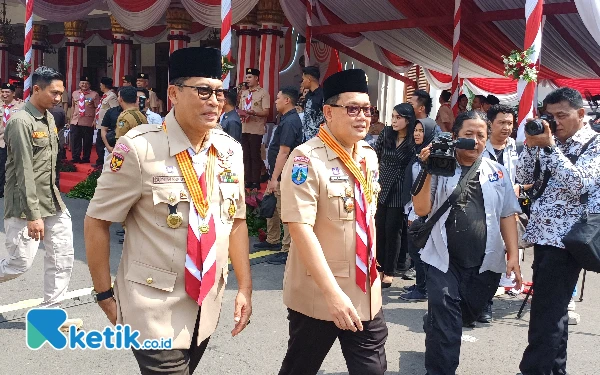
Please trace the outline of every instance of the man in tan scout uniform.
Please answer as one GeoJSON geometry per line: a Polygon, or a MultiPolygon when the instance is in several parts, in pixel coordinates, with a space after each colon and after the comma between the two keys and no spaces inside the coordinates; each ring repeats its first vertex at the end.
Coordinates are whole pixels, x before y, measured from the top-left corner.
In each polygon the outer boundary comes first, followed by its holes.
{"type": "Polygon", "coordinates": [[[138,73],[136,83],[137,88],[144,88],[149,90],[148,106],[152,111],[156,113],[160,113],[160,105],[159,100],[156,94],[152,89],[148,87],[149,85],[149,75],[145,73],[138,73]]]}
{"type": "Polygon", "coordinates": [[[8,121],[12,115],[20,110],[25,106],[25,102],[15,99],[15,86],[9,83],[3,83],[0,89],[0,92],[2,100],[2,123],[0,127],[0,198],[4,197],[5,177],[5,166],[7,158],[7,152],[4,137],[5,128],[8,121]]]}
{"type": "Polygon", "coordinates": [[[105,145],[101,133],[101,125],[106,112],[111,108],[118,106],[119,104],[117,96],[113,90],[113,79],[108,77],[102,77],[100,81],[100,89],[103,95],[100,100],[100,104],[96,110],[95,124],[96,130],[96,147],[97,159],[95,163],[92,167],[102,167],[104,159],[105,145]]]}
{"type": "Polygon", "coordinates": [[[74,259],[73,238],[71,216],[63,202],[55,183],[55,168],[58,149],[58,136],[53,117],[47,110],[59,103],[64,89],[62,76],[54,69],[43,66],[34,71],[32,75],[32,95],[22,110],[12,115],[6,127],[5,139],[8,155],[6,166],[6,189],[4,201],[4,226],[6,235],[5,246],[9,256],[0,261],[0,283],[16,278],[25,272],[31,267],[41,241],[43,241],[45,249],[44,266],[44,294],[42,307],[59,307],[67,291],[71,275],[74,259]]]}
{"type": "Polygon", "coordinates": [[[115,132],[116,139],[118,139],[136,126],[147,123],[147,117],[139,111],[137,89],[133,87],[123,87],[119,90],[118,97],[119,104],[123,110],[118,117],[115,132]]]}
{"type": "Polygon", "coordinates": [[[239,289],[235,302],[233,336],[237,335],[248,324],[251,313],[251,286],[248,233],[245,218],[242,152],[240,145],[224,132],[215,129],[224,101],[220,50],[209,48],[186,48],[174,52],[170,57],[169,75],[171,79],[168,91],[173,108],[166,118],[164,125],[141,125],[118,140],[113,152],[109,170],[103,171],[85,219],[85,238],[88,262],[98,303],[112,324],[128,324],[140,333],[140,340],[173,338],[172,350],[133,350],[142,373],[192,374],[198,363],[218,322],[224,288],[227,281],[229,256],[236,273],[239,289]],[[112,291],[109,261],[109,227],[112,222],[124,222],[127,228],[121,261],[112,291]]]}
{"type": "Polygon", "coordinates": [[[100,103],[100,97],[97,92],[90,89],[90,82],[87,76],[80,77],[79,90],[74,91],[72,95],[72,114],[69,128],[70,130],[70,138],[72,141],[72,161],[76,163],[89,163],[93,141],[93,137],[96,113],[96,109],[100,103]],[[83,146],[83,156],[81,156],[82,151],[83,146]]]}
{"type": "Polygon", "coordinates": [[[287,351],[279,375],[303,375],[316,374],[335,340],[339,339],[350,374],[383,374],[387,367],[384,345],[387,337],[387,329],[382,312],[381,283],[376,269],[374,217],[378,190],[378,166],[376,154],[362,139],[366,136],[372,111],[369,100],[365,73],[358,68],[333,74],[323,84],[325,104],[323,110],[326,121],[317,136],[296,148],[291,154],[284,169],[281,180],[282,202],[282,221],[288,223],[292,241],[285,272],[283,293],[288,312],[290,338],[287,351]]]}
{"type": "Polygon", "coordinates": [[[248,88],[241,91],[240,100],[238,107],[240,116],[242,120],[242,145],[244,156],[246,187],[250,189],[258,189],[260,186],[260,180],[261,170],[264,165],[261,155],[262,138],[265,133],[266,122],[271,104],[268,92],[259,86],[259,82],[260,70],[249,68],[246,71],[245,82],[248,88]]]}

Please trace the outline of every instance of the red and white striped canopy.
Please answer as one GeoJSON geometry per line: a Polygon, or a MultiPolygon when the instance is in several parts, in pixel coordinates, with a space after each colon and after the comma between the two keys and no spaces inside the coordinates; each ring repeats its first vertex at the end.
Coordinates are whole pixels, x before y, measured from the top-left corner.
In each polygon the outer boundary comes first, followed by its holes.
{"type": "MultiPolygon", "coordinates": [[[[354,47],[366,39],[374,44],[377,56],[369,56],[388,68],[401,72],[406,70],[413,64],[418,64],[442,86],[450,85],[452,70],[452,49],[454,0],[424,0],[414,1],[392,0],[316,0],[312,15],[312,37],[324,41],[332,39],[349,47],[354,47]]],[[[544,0],[544,9],[540,80],[546,80],[558,86],[567,84],[594,93],[600,93],[600,2],[596,0],[544,0]]],[[[523,48],[525,29],[525,0],[461,0],[462,14],[460,41],[461,62],[459,76],[485,91],[504,94],[516,92],[516,82],[502,77],[504,68],[501,56],[523,48]]],[[[306,8],[304,0],[281,0],[282,7],[291,24],[303,35],[306,26],[306,8]]]]}

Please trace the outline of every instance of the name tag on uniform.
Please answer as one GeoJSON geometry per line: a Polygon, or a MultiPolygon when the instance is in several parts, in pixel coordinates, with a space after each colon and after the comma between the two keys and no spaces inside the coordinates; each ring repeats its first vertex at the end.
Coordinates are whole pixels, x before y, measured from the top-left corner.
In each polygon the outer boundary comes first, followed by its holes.
{"type": "Polygon", "coordinates": [[[184,183],[185,181],[183,176],[153,176],[153,184],[158,184],[177,183],[184,183]]]}
{"type": "Polygon", "coordinates": [[[48,137],[48,133],[43,131],[37,131],[32,133],[32,137],[35,139],[43,138],[47,138],[48,137]]]}
{"type": "Polygon", "coordinates": [[[343,182],[348,181],[349,177],[350,176],[345,175],[341,175],[335,176],[337,175],[334,175],[330,176],[330,181],[333,182],[343,182]]]}

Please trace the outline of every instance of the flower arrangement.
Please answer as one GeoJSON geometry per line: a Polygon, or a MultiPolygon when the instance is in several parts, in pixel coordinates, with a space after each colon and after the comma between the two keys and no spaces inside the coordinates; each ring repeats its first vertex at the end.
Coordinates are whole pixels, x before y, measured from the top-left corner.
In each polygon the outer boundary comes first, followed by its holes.
{"type": "Polygon", "coordinates": [[[535,63],[530,61],[530,57],[534,51],[532,47],[522,52],[514,50],[507,56],[502,56],[505,68],[504,75],[517,80],[523,80],[529,82],[533,82],[537,80],[537,75],[538,71],[535,63]]]}
{"type": "Polygon", "coordinates": [[[227,56],[222,56],[222,72],[223,76],[227,75],[228,72],[234,68],[234,64],[229,60],[227,56]]]}
{"type": "Polygon", "coordinates": [[[23,60],[19,59],[17,65],[17,74],[19,78],[23,79],[29,76],[31,68],[31,64],[23,60]]]}

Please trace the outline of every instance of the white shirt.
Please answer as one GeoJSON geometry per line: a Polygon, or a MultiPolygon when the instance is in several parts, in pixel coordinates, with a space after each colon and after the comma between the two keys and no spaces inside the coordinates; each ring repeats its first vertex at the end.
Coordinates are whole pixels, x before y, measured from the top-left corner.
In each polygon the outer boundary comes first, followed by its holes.
{"type": "Polygon", "coordinates": [[[162,124],[163,121],[161,116],[154,112],[149,109],[147,109],[146,114],[145,112],[148,122],[148,124],[162,124]]]}
{"type": "MultiPolygon", "coordinates": [[[[485,255],[480,269],[480,273],[488,270],[499,273],[506,271],[504,244],[500,231],[500,219],[522,212],[506,170],[502,165],[488,159],[483,158],[478,170],[480,174],[479,179],[482,189],[486,219],[487,233],[485,255]]],[[[445,223],[451,210],[447,210],[435,224],[430,237],[424,248],[420,252],[422,261],[438,269],[443,272],[447,272],[449,267],[449,255],[445,223]]],[[[458,164],[453,177],[432,176],[431,182],[432,206],[431,213],[435,213],[452,193],[458,184],[461,174],[461,168],[458,164]]]]}
{"type": "MultiPolygon", "coordinates": [[[[551,177],[545,190],[541,197],[532,203],[530,218],[524,238],[528,242],[540,245],[546,245],[564,248],[562,239],[581,216],[585,208],[580,201],[581,194],[588,192],[588,213],[600,213],[600,135],[596,138],[583,155],[582,154],[574,165],[566,155],[579,155],[584,144],[598,134],[587,124],[563,144],[555,138],[556,148],[549,156],[543,150],[539,150],[540,164],[541,168],[540,179],[543,178],[544,170],[549,169],[551,173],[551,177]]],[[[524,147],[517,166],[517,180],[524,184],[530,184],[534,182],[533,175],[538,148],[524,147]]]]}
{"type": "MultiPolygon", "coordinates": [[[[509,137],[506,145],[502,152],[503,165],[507,170],[512,184],[515,185],[516,177],[516,168],[518,161],[519,156],[518,155],[515,140],[509,137]]],[[[485,157],[497,162],[496,153],[489,139],[486,144],[486,147],[483,153],[483,157],[485,157]]]]}
{"type": "MultiPolygon", "coordinates": [[[[418,215],[416,215],[413,204],[411,199],[405,206],[404,209],[405,215],[408,215],[407,220],[412,222],[418,218],[418,215]]],[[[414,184],[421,170],[421,166],[419,161],[415,161],[417,162],[414,162],[411,168],[412,168],[412,182],[414,186],[414,184]]]]}

